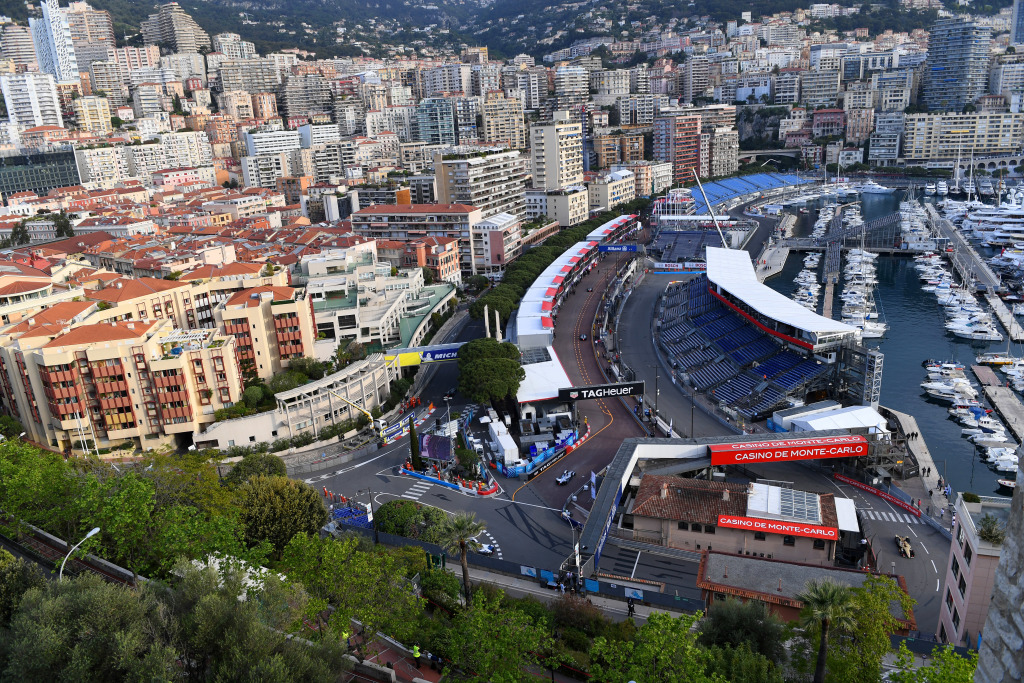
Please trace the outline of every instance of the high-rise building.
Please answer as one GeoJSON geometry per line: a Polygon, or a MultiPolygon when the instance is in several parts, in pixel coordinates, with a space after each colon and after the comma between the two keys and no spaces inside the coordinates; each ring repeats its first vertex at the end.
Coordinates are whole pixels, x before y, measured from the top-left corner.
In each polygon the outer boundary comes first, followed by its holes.
{"type": "Polygon", "coordinates": [[[940,19],[933,26],[930,34],[928,56],[925,66],[925,76],[922,86],[924,103],[930,111],[945,112],[958,112],[985,93],[988,80],[988,69],[990,57],[991,28],[959,19],[940,19]]]}
{"type": "Polygon", "coordinates": [[[63,127],[63,119],[55,82],[51,74],[24,73],[22,74],[0,74],[0,89],[3,95],[7,112],[12,124],[18,128],[22,129],[45,125],[63,127]]]}
{"type": "Polygon", "coordinates": [[[590,77],[586,69],[581,66],[563,66],[556,69],[554,86],[555,84],[556,110],[568,110],[582,106],[587,103],[590,95],[590,77]]]}
{"type": "Polygon", "coordinates": [[[88,96],[75,99],[72,104],[76,120],[76,126],[81,130],[104,134],[108,133],[112,130],[111,121],[111,114],[108,101],[105,97],[88,96]]]}
{"type": "Polygon", "coordinates": [[[254,118],[258,120],[264,120],[275,117],[278,115],[276,94],[267,92],[259,92],[252,94],[251,99],[254,118]]]}
{"type": "Polygon", "coordinates": [[[908,162],[923,162],[936,159],[955,159],[960,149],[965,156],[970,150],[975,156],[1019,153],[1024,131],[1024,114],[1002,113],[950,113],[946,114],[911,114],[905,116],[904,156],[908,162]]]}
{"type": "Polygon", "coordinates": [[[1022,8],[1023,0],[1014,0],[1013,6],[1010,37],[1011,44],[1024,44],[1024,8],[1022,8]]]}
{"type": "Polygon", "coordinates": [[[330,114],[333,109],[333,95],[326,79],[318,73],[289,76],[278,90],[281,114],[286,118],[319,114],[330,114]]]}
{"type": "Polygon", "coordinates": [[[451,145],[457,144],[456,121],[451,99],[440,97],[423,98],[417,106],[416,115],[418,126],[418,139],[430,144],[451,145]]]}
{"type": "Polygon", "coordinates": [[[423,92],[425,97],[443,94],[461,93],[467,95],[472,93],[472,70],[468,64],[448,64],[428,69],[423,72],[423,92]]]}
{"type": "Polygon", "coordinates": [[[5,24],[0,35],[0,54],[3,58],[12,60],[16,67],[23,67],[27,70],[31,71],[38,68],[38,61],[30,27],[14,24],[5,24]]]}
{"type": "Polygon", "coordinates": [[[227,61],[221,63],[218,70],[220,78],[222,90],[243,90],[249,92],[276,92],[281,81],[278,69],[274,60],[267,58],[256,58],[254,59],[227,61]]]}
{"type": "Polygon", "coordinates": [[[81,180],[76,162],[75,153],[68,151],[38,154],[23,154],[0,157],[0,197],[6,199],[16,192],[31,191],[41,196],[45,195],[52,189],[80,184],[81,180]]]}
{"type": "Polygon", "coordinates": [[[655,118],[654,126],[653,152],[655,159],[673,163],[673,180],[676,185],[692,180],[692,170],[699,170],[700,158],[701,118],[699,114],[692,115],[674,115],[655,118]]]}
{"type": "Polygon", "coordinates": [[[72,40],[79,68],[84,70],[93,62],[107,59],[109,50],[116,47],[110,12],[93,8],[86,2],[79,0],[70,3],[64,14],[70,28],[72,40]]]}
{"type": "Polygon", "coordinates": [[[526,147],[526,128],[522,102],[517,98],[507,98],[500,92],[491,92],[483,103],[482,112],[483,129],[481,137],[485,144],[502,144],[515,149],[521,149],[526,147]]]}
{"type": "Polygon", "coordinates": [[[242,40],[238,34],[232,33],[222,33],[212,36],[212,47],[213,51],[222,53],[229,59],[235,60],[248,59],[256,57],[256,52],[254,44],[249,41],[242,40]]]}
{"type": "Polygon", "coordinates": [[[77,82],[79,78],[79,67],[76,57],[70,27],[63,11],[58,5],[57,0],[47,0],[41,4],[42,18],[30,18],[30,22],[40,70],[53,76],[58,82],[77,82]]]}
{"type": "Polygon", "coordinates": [[[479,208],[484,219],[505,212],[521,220],[525,215],[525,191],[526,161],[519,151],[471,147],[464,150],[460,148],[451,148],[442,153],[436,153],[434,159],[437,193],[437,201],[444,204],[461,204],[479,208]]]}
{"type": "Polygon", "coordinates": [[[123,71],[117,63],[112,61],[98,61],[91,64],[89,70],[92,89],[93,93],[101,92],[106,94],[112,107],[123,106],[127,101],[127,91],[122,78],[123,71]]]}
{"type": "Polygon", "coordinates": [[[552,122],[533,125],[530,130],[531,157],[534,189],[557,190],[568,186],[581,184],[583,177],[583,123],[566,111],[555,111],[552,122]]]}
{"type": "Polygon", "coordinates": [[[160,6],[157,13],[152,14],[140,24],[144,42],[149,45],[165,45],[175,52],[199,52],[201,48],[211,46],[210,36],[180,6],[177,2],[171,2],[160,6]]]}

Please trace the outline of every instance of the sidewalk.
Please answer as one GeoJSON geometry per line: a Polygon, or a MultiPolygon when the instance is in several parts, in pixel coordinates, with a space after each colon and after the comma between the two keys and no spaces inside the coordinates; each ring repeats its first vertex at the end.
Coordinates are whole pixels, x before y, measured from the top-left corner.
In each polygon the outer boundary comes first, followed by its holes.
{"type": "MultiPolygon", "coordinates": [[[[512,597],[532,596],[546,603],[553,603],[562,595],[559,591],[541,587],[536,579],[524,576],[519,578],[479,569],[471,566],[469,572],[471,580],[474,584],[489,583],[499,587],[512,597]]],[[[619,599],[588,592],[587,598],[609,618],[618,622],[625,621],[628,613],[625,598],[619,599]]],[[[655,612],[662,612],[677,617],[691,613],[681,610],[677,611],[648,606],[638,601],[635,605],[634,619],[638,626],[645,623],[649,615],[655,612]]]]}

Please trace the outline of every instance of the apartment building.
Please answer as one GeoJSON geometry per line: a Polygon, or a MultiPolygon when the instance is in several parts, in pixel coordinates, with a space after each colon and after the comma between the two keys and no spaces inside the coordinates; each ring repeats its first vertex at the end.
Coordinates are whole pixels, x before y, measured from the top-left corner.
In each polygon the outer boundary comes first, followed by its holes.
{"type": "Polygon", "coordinates": [[[937,635],[941,642],[957,646],[978,647],[988,612],[1001,552],[1001,543],[995,543],[993,538],[983,531],[989,525],[1006,526],[1010,512],[1010,498],[981,496],[979,502],[966,502],[963,493],[959,493],[955,504],[954,538],[945,566],[937,635]]]}
{"type": "Polygon", "coordinates": [[[801,102],[808,107],[834,107],[837,103],[840,86],[840,72],[836,70],[822,70],[820,71],[805,71],[800,74],[800,84],[801,102]]]}
{"type": "Polygon", "coordinates": [[[597,168],[604,169],[616,164],[640,161],[644,160],[644,136],[640,133],[631,133],[616,135],[599,135],[594,137],[593,142],[594,151],[597,158],[597,168]]]}
{"type": "Polygon", "coordinates": [[[693,180],[692,172],[700,170],[701,130],[701,117],[697,115],[674,115],[656,118],[654,124],[654,156],[657,160],[673,163],[673,183],[678,185],[693,180]]]}
{"type": "Polygon", "coordinates": [[[637,197],[651,197],[667,190],[672,186],[673,169],[671,163],[646,161],[641,160],[622,164],[615,164],[611,166],[610,171],[631,171],[635,177],[636,193],[637,197]]]}
{"type": "Polygon", "coordinates": [[[85,452],[127,444],[134,449],[150,449],[167,444],[182,446],[191,443],[191,434],[214,421],[214,412],[241,399],[242,380],[235,358],[234,339],[209,330],[177,329],[171,319],[72,324],[35,324],[31,318],[1,332],[7,343],[0,345],[0,389],[11,412],[22,422],[31,439],[58,449],[85,452]]]}
{"type": "Polygon", "coordinates": [[[472,253],[476,272],[488,275],[500,274],[521,252],[521,218],[507,213],[498,213],[487,218],[474,226],[471,232],[472,253]]]}
{"type": "Polygon", "coordinates": [[[583,176],[583,124],[568,111],[555,111],[552,122],[532,125],[530,130],[532,171],[533,177],[532,184],[535,189],[556,190],[563,187],[581,184],[583,176]]]}
{"type": "Polygon", "coordinates": [[[218,329],[234,338],[237,363],[244,378],[268,379],[288,368],[291,360],[313,355],[316,334],[311,303],[304,290],[283,286],[260,286],[238,290],[212,310],[218,329]]]}
{"type": "Polygon", "coordinates": [[[960,112],[966,104],[971,104],[986,91],[990,58],[991,28],[957,18],[939,19],[932,27],[930,33],[928,54],[923,85],[923,101],[929,110],[940,112],[960,112]]]}
{"type": "Polygon", "coordinates": [[[589,193],[586,186],[581,184],[548,191],[541,189],[528,188],[526,192],[527,216],[530,220],[545,216],[555,221],[562,227],[569,227],[585,221],[589,216],[589,193]]]}
{"type": "Polygon", "coordinates": [[[951,113],[947,114],[910,114],[905,116],[904,143],[904,156],[908,164],[938,159],[955,159],[959,150],[972,151],[977,156],[993,154],[1015,154],[1020,152],[1022,136],[1024,132],[1024,114],[1000,113],[976,113],[968,114],[951,113]]]}
{"type": "Polygon", "coordinates": [[[63,127],[64,123],[54,78],[51,74],[24,73],[20,74],[0,74],[0,85],[7,113],[12,125],[20,129],[42,126],[54,126],[63,127]]]}
{"type": "Polygon", "coordinates": [[[619,205],[633,200],[636,196],[636,187],[635,176],[632,172],[628,171],[616,171],[605,175],[601,175],[587,182],[588,196],[588,203],[590,211],[609,210],[619,205]]]}
{"type": "Polygon", "coordinates": [[[177,2],[171,2],[159,6],[158,11],[141,22],[141,31],[146,45],[167,45],[173,52],[184,53],[198,53],[203,48],[212,47],[209,35],[183,10],[177,2]]]}
{"type": "Polygon", "coordinates": [[[451,148],[442,153],[435,153],[434,162],[437,201],[443,204],[472,206],[480,210],[483,219],[501,213],[508,213],[521,219],[525,214],[524,194],[526,173],[526,162],[520,151],[497,148],[468,147],[464,148],[451,148]]]}
{"type": "Polygon", "coordinates": [[[91,132],[101,135],[109,134],[112,130],[110,109],[106,97],[87,96],[75,99],[72,103],[72,108],[74,112],[76,126],[79,130],[91,132]]]}
{"type": "Polygon", "coordinates": [[[506,97],[502,92],[492,92],[487,94],[486,99],[482,106],[482,121],[483,127],[481,135],[483,144],[502,145],[514,149],[524,149],[527,144],[526,127],[522,101],[517,98],[506,97]]]}

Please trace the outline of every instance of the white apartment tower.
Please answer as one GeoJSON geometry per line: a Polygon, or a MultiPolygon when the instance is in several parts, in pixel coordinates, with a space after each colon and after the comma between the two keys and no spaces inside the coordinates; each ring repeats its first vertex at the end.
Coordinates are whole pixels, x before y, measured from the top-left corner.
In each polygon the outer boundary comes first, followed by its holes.
{"type": "Polygon", "coordinates": [[[47,0],[41,4],[42,18],[29,18],[40,70],[54,76],[58,82],[77,82],[79,78],[79,68],[74,50],[71,29],[57,0],[47,0]]]}
{"type": "Polygon", "coordinates": [[[64,127],[60,104],[53,76],[49,74],[40,74],[24,73],[0,75],[0,86],[11,123],[19,129],[23,129],[45,125],[64,127]]]}
{"type": "Polygon", "coordinates": [[[555,111],[552,122],[530,126],[531,157],[534,188],[550,191],[581,184],[583,179],[583,129],[582,122],[574,119],[569,111],[555,111]]]}

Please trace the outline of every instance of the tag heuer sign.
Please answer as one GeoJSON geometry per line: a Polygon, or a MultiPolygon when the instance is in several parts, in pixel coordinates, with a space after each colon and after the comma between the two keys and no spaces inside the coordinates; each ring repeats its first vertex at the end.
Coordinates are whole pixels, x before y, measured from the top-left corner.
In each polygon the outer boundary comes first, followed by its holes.
{"type": "Polygon", "coordinates": [[[579,387],[565,388],[559,390],[558,400],[569,401],[610,398],[644,394],[644,381],[635,382],[619,383],[579,387]]]}

